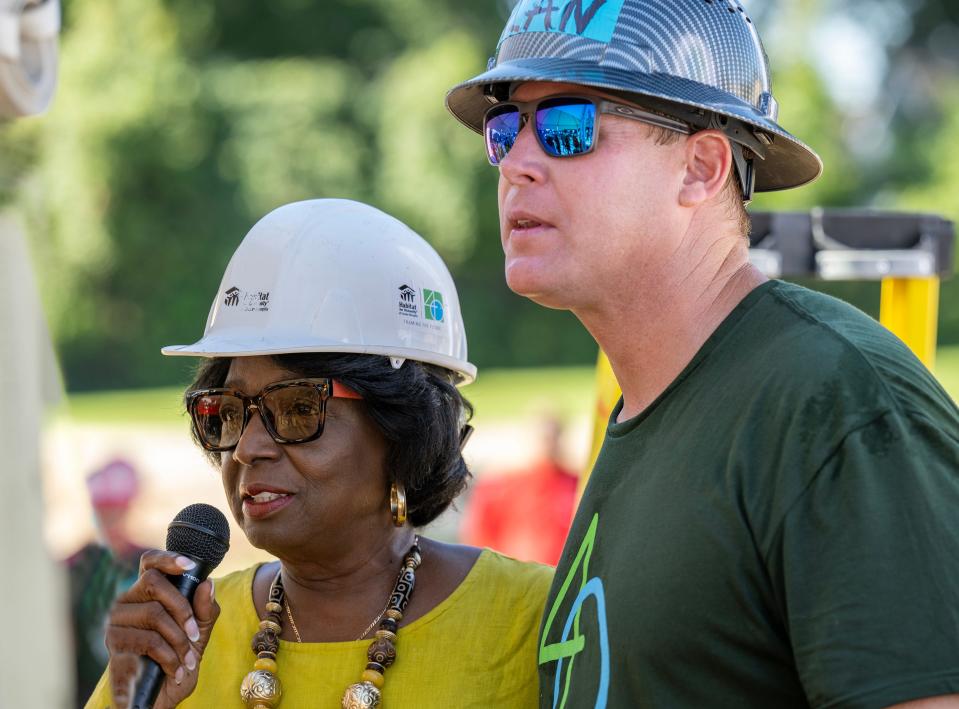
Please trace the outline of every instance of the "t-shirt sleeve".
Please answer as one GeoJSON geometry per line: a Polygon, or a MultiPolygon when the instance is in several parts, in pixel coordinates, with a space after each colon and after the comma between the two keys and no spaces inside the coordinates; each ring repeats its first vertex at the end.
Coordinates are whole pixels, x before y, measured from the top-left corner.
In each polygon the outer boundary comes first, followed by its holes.
{"type": "Polygon", "coordinates": [[[848,434],[786,514],[774,548],[767,555],[768,568],[780,602],[801,682],[812,707],[868,709],[925,697],[959,693],[959,441],[954,430],[931,424],[922,417],[889,413],[848,434]]]}

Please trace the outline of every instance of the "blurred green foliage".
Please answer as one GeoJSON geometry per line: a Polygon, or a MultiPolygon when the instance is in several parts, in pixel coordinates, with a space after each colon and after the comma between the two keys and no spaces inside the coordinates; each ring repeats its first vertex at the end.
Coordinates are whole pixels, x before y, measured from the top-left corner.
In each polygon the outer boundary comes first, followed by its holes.
{"type": "MultiPolygon", "coordinates": [[[[240,238],[259,217],[280,204],[312,197],[346,197],[369,202],[403,219],[436,246],[454,271],[470,336],[470,358],[481,367],[591,364],[596,346],[570,314],[545,310],[510,293],[504,284],[495,205],[495,172],[485,162],[481,140],[446,114],[442,98],[449,87],[483,69],[510,8],[509,0],[328,0],[320,4],[303,0],[187,2],[183,0],[65,0],[60,87],[53,110],[45,117],[0,126],[0,204],[15,201],[30,224],[45,306],[69,387],[73,390],[155,386],[187,381],[191,364],[158,355],[160,346],[197,340],[225,264],[240,238]]],[[[957,24],[944,0],[916,0],[911,30],[882,45],[888,57],[920,67],[931,89],[916,94],[914,82],[900,81],[910,92],[887,113],[889,150],[877,156],[850,150],[858,125],[836,101],[804,38],[815,36],[825,17],[865,0],[765,3],[753,13],[766,35],[783,124],[816,147],[828,166],[823,179],[807,189],[760,197],[756,209],[804,209],[814,206],[875,206],[929,210],[959,218],[959,168],[946,157],[959,149],[959,74],[941,69],[952,60],[924,56],[944,24],[957,24]]],[[[959,288],[943,286],[942,340],[959,342],[959,288]]],[[[874,313],[879,303],[875,285],[845,285],[831,289],[874,313]]]]}

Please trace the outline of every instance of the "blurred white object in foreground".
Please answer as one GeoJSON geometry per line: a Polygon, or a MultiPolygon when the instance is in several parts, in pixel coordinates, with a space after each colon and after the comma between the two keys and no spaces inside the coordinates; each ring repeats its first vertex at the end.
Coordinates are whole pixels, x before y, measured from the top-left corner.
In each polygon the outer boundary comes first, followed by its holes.
{"type": "MultiPolygon", "coordinates": [[[[0,584],[0,607],[6,608],[7,635],[19,641],[0,645],[0,708],[33,706],[66,709],[73,699],[70,653],[72,648],[65,574],[50,554],[43,539],[44,509],[40,470],[40,426],[44,407],[55,400],[59,385],[57,369],[39,301],[24,233],[13,218],[0,212],[0,387],[6,405],[0,408],[0,445],[4,461],[0,473],[7,503],[0,517],[0,565],[6,570],[5,583],[0,584]]],[[[38,114],[49,107],[57,82],[57,38],[60,27],[60,0],[0,0],[0,119],[38,114]]]]}
{"type": "Polygon", "coordinates": [[[59,390],[58,375],[38,299],[24,235],[13,219],[0,213],[0,390],[5,404],[0,409],[0,449],[3,461],[0,471],[6,503],[0,518],[0,565],[4,570],[4,583],[0,584],[0,608],[4,608],[7,638],[17,638],[16,642],[0,643],[0,708],[26,707],[67,708],[72,697],[68,603],[64,573],[48,552],[43,537],[44,511],[39,459],[40,420],[45,406],[53,402],[59,390]]]}
{"type": "Polygon", "coordinates": [[[0,118],[32,115],[43,112],[51,102],[57,84],[58,48],[57,38],[60,30],[61,16],[59,0],[0,0],[0,118]]]}

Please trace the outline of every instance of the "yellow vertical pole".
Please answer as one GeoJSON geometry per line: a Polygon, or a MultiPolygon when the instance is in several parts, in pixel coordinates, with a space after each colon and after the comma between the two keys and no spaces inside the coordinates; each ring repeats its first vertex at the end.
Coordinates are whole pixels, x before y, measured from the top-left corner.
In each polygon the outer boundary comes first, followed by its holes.
{"type": "Polygon", "coordinates": [[[923,277],[921,278],[887,278],[882,281],[881,293],[880,322],[900,338],[930,370],[934,370],[936,350],[939,295],[939,277],[923,277]]]}
{"type": "Polygon", "coordinates": [[[582,494],[598,455],[604,439],[608,420],[622,392],[607,357],[601,349],[598,356],[596,371],[596,394],[591,446],[589,458],[580,478],[579,492],[582,494]]]}

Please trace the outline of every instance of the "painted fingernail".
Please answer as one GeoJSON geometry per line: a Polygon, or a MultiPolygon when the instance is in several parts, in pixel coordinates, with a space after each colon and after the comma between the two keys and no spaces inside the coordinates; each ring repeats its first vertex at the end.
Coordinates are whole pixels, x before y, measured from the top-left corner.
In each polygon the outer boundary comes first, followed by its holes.
{"type": "Polygon", "coordinates": [[[181,665],[177,670],[174,677],[175,683],[180,686],[184,677],[184,669],[181,665]]]}
{"type": "Polygon", "coordinates": [[[184,556],[176,556],[175,562],[179,567],[185,570],[193,570],[196,566],[196,562],[189,558],[184,556]]]}
{"type": "Polygon", "coordinates": [[[191,671],[195,669],[197,665],[197,656],[192,648],[186,655],[185,660],[186,667],[191,671]]]}
{"type": "Polygon", "coordinates": [[[185,623],[184,630],[191,641],[195,642],[200,639],[200,634],[198,626],[196,622],[192,617],[185,623]]]}

